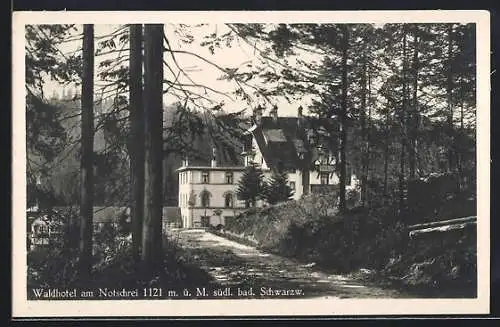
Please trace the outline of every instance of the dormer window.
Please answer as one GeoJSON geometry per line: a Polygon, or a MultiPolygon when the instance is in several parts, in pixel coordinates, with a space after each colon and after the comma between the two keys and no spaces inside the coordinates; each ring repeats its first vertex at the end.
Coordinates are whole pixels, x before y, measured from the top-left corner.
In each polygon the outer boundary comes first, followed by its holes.
{"type": "Polygon", "coordinates": [[[248,161],[249,163],[253,163],[255,158],[255,152],[253,151],[249,151],[247,154],[248,161]]]}
{"type": "Polygon", "coordinates": [[[325,172],[322,172],[320,175],[320,184],[324,185],[328,185],[329,183],[329,173],[325,172]]]}
{"type": "Polygon", "coordinates": [[[244,151],[247,152],[252,151],[252,135],[250,134],[251,135],[246,135],[244,138],[244,151]]]}

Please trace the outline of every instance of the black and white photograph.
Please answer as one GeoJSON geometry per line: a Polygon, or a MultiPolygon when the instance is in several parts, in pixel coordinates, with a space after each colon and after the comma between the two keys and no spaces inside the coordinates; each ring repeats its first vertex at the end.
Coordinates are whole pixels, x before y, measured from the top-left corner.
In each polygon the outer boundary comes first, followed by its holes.
{"type": "Polygon", "coordinates": [[[172,13],[94,12],[14,13],[14,125],[13,296],[20,315],[98,315],[131,316],[311,314],[488,313],[489,292],[489,16],[487,12],[414,12],[358,13],[294,12],[287,15],[270,12],[172,13]],[[407,300],[421,300],[422,305],[408,304],[407,300]]]}

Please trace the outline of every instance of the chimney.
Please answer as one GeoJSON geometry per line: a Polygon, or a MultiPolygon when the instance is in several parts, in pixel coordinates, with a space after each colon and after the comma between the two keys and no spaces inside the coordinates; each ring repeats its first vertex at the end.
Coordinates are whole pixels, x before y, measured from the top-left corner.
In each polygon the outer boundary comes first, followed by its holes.
{"type": "Polygon", "coordinates": [[[301,106],[299,106],[297,114],[297,125],[300,129],[301,125],[302,127],[303,117],[304,119],[303,114],[303,107],[301,106]]]}
{"type": "Polygon", "coordinates": [[[183,167],[187,167],[189,164],[189,160],[187,154],[182,161],[182,165],[183,167]]]}
{"type": "Polygon", "coordinates": [[[277,105],[274,105],[272,109],[270,110],[270,114],[274,121],[277,121],[278,115],[278,109],[277,105]]]}
{"type": "Polygon", "coordinates": [[[306,132],[306,137],[309,145],[311,145],[313,143],[314,139],[314,132],[310,129],[309,128],[306,132]]]}
{"type": "Polygon", "coordinates": [[[214,147],[216,146],[212,147],[212,155],[211,166],[212,168],[217,167],[216,152],[216,147],[214,147]]]}
{"type": "Polygon", "coordinates": [[[262,106],[260,104],[258,107],[253,110],[253,114],[254,120],[256,124],[260,124],[262,116],[263,110],[262,106]]]}

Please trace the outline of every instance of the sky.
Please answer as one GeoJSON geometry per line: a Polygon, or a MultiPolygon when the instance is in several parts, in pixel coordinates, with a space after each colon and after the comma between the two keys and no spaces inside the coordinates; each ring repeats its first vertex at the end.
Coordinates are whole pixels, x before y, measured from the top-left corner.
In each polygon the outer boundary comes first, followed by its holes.
{"type": "MultiPolygon", "coordinates": [[[[187,88],[205,97],[212,99],[214,103],[209,104],[205,101],[187,104],[192,108],[201,107],[202,105],[210,107],[223,101],[224,105],[223,110],[230,112],[253,108],[262,103],[268,110],[272,106],[257,98],[253,99],[251,105],[234,94],[236,87],[235,82],[219,80],[222,72],[210,64],[192,55],[179,53],[175,54],[178,63],[189,75],[192,81],[182,74],[178,75],[179,71],[168,53],[164,53],[164,59],[172,69],[173,73],[164,66],[164,78],[168,80],[176,80],[180,83],[190,84],[194,83],[207,86],[216,92],[199,87],[187,88]]],[[[215,50],[215,54],[211,54],[208,48],[200,45],[205,36],[215,33],[220,36],[230,30],[225,24],[218,23],[199,25],[184,25],[164,23],[164,32],[173,49],[194,53],[224,68],[243,68],[248,64],[258,64],[262,59],[258,51],[251,45],[240,39],[236,39],[231,43],[231,47],[224,46],[215,50]],[[194,41],[189,44],[182,42],[182,26],[186,26],[194,41]]],[[[302,106],[307,115],[307,108],[311,102],[312,97],[305,96],[297,99],[292,99],[291,104],[284,98],[276,98],[272,100],[278,107],[278,115],[283,116],[296,116],[298,107],[302,106]]],[[[118,29],[124,25],[114,25],[94,24],[96,49],[104,36],[118,29]]],[[[116,54],[106,56],[96,56],[95,83],[96,93],[99,93],[104,82],[97,78],[99,61],[116,58],[116,54]]],[[[81,38],[73,42],[65,43],[60,45],[61,52],[70,53],[81,50],[81,38]]],[[[45,86],[44,93],[51,96],[54,92],[61,95],[64,87],[48,80],[45,86]]],[[[298,54],[303,61],[320,61],[320,57],[311,53],[302,52],[298,54]]],[[[167,106],[179,101],[179,98],[167,93],[164,98],[164,105],[167,106]]],[[[446,104],[437,98],[430,104],[436,109],[446,104]]],[[[266,85],[252,79],[248,83],[265,89],[266,85]]],[[[372,80],[372,90],[376,93],[379,86],[379,81],[372,80]]],[[[288,65],[292,67],[296,66],[295,57],[287,58],[288,65]]],[[[128,42],[124,42],[124,52],[128,53],[128,42]]],[[[82,25],[78,25],[79,29],[75,34],[81,33],[82,25]]],[[[258,44],[257,49],[264,49],[264,45],[258,44]]],[[[380,23],[374,25],[381,28],[384,24],[380,23]]],[[[250,94],[251,88],[244,87],[250,94]]],[[[127,60],[122,64],[127,65],[127,60]]]]}
{"type": "MultiPolygon", "coordinates": [[[[233,41],[231,47],[224,46],[219,49],[215,48],[215,54],[211,54],[208,48],[200,45],[204,36],[214,33],[220,35],[230,30],[223,24],[211,24],[199,27],[189,25],[189,32],[194,36],[194,42],[188,44],[181,42],[182,36],[174,31],[179,29],[179,25],[165,24],[163,29],[173,49],[192,52],[201,56],[224,68],[230,68],[243,67],[248,64],[257,63],[260,57],[253,47],[245,42],[237,39],[233,41]]],[[[190,78],[197,84],[208,86],[218,92],[227,93],[229,97],[198,87],[190,89],[217,102],[224,101],[224,110],[229,112],[241,110],[250,107],[246,102],[232,94],[236,89],[236,82],[217,80],[223,73],[210,64],[192,55],[176,53],[177,63],[188,73],[190,78]]],[[[273,99],[278,107],[279,116],[295,116],[300,105],[306,107],[311,98],[303,98],[292,103],[283,98],[273,99]]],[[[95,47],[98,48],[98,42],[102,40],[102,37],[116,30],[120,25],[106,25],[100,24],[94,26],[95,40],[95,47]]],[[[56,94],[62,95],[64,87],[53,81],[47,81],[44,88],[44,93],[48,95],[56,94]]],[[[76,41],[60,44],[59,48],[62,53],[70,53],[81,50],[81,39],[76,41]]],[[[95,90],[99,91],[104,82],[97,77],[99,62],[105,59],[115,59],[117,54],[110,56],[96,56],[95,61],[95,90]]],[[[167,52],[163,59],[170,63],[170,67],[174,70],[175,76],[168,69],[164,67],[164,79],[175,80],[179,71],[167,52]]],[[[176,97],[167,94],[164,98],[164,104],[168,105],[178,101],[176,97]]],[[[178,82],[186,84],[193,84],[185,75],[179,74],[178,82]]],[[[256,81],[249,81],[253,85],[264,86],[256,81]]],[[[128,43],[126,43],[124,53],[128,52],[128,43]]],[[[258,104],[259,100],[255,99],[253,106],[258,104]]],[[[78,30],[75,34],[81,33],[81,26],[78,30]]],[[[251,88],[244,87],[246,91],[251,91],[251,88]]],[[[66,92],[73,87],[66,87],[66,92]]],[[[300,57],[304,59],[304,54],[300,57]]],[[[291,65],[294,62],[292,58],[291,65]]]]}

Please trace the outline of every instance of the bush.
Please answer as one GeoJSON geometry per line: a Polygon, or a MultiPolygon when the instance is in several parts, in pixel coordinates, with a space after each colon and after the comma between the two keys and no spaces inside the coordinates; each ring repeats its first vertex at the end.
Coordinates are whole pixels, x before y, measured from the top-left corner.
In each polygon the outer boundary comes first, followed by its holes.
{"type": "Polygon", "coordinates": [[[374,206],[370,208],[356,207],[341,215],[327,204],[328,197],[314,194],[309,195],[298,201],[292,201],[265,208],[253,208],[239,215],[225,229],[248,239],[255,239],[262,249],[306,261],[311,261],[340,272],[348,272],[363,268],[372,269],[387,277],[403,280],[403,285],[438,285],[447,287],[451,285],[473,285],[475,281],[476,267],[475,234],[465,231],[457,236],[452,233],[437,237],[429,242],[409,240],[407,226],[409,222],[402,221],[398,214],[397,204],[374,206]]]}
{"type": "Polygon", "coordinates": [[[335,207],[334,196],[330,195],[310,194],[297,201],[289,201],[265,208],[252,208],[239,215],[226,226],[226,230],[240,235],[247,238],[254,238],[259,243],[260,247],[268,251],[305,260],[310,260],[340,271],[348,271],[359,267],[378,268],[383,266],[395,247],[400,246],[404,239],[405,232],[403,226],[395,223],[394,215],[395,211],[382,207],[371,210],[358,207],[350,210],[342,216],[335,207]]]}
{"type": "Polygon", "coordinates": [[[476,214],[476,207],[475,184],[468,181],[475,180],[475,171],[473,172],[464,172],[462,177],[455,173],[432,174],[428,176],[409,182],[408,189],[409,223],[414,224],[437,220],[444,220],[476,214]]]}
{"type": "Polygon", "coordinates": [[[406,287],[425,290],[445,287],[449,289],[462,290],[467,287],[474,288],[477,282],[476,231],[475,227],[466,229],[449,232],[444,235],[438,234],[430,234],[422,239],[416,239],[409,241],[403,255],[398,260],[394,260],[387,265],[382,271],[383,274],[393,276],[399,279],[401,284],[406,287]]]}
{"type": "Polygon", "coordinates": [[[28,289],[35,288],[70,288],[76,283],[77,279],[76,275],[77,267],[77,259],[78,251],[74,249],[63,249],[56,247],[39,247],[34,250],[29,252],[27,257],[28,267],[28,278],[27,283],[28,289]]]}
{"type": "MultiPolygon", "coordinates": [[[[158,272],[153,271],[151,267],[135,262],[132,254],[131,235],[121,235],[120,231],[110,225],[105,227],[100,231],[95,233],[95,238],[93,244],[93,268],[91,285],[85,284],[86,288],[106,287],[111,288],[133,288],[145,286],[151,286],[156,283],[164,287],[198,287],[204,281],[209,282],[209,276],[198,268],[190,265],[183,264],[181,249],[173,242],[164,238],[163,245],[162,269],[158,272]],[[196,285],[189,284],[195,281],[196,285]]],[[[78,246],[68,246],[70,238],[75,237],[78,242],[77,228],[71,226],[70,221],[76,222],[75,217],[70,217],[71,211],[60,212],[58,218],[62,222],[63,232],[60,238],[47,247],[39,247],[28,253],[28,297],[33,298],[32,288],[68,288],[77,287],[82,283],[77,279],[78,246]]]]}

